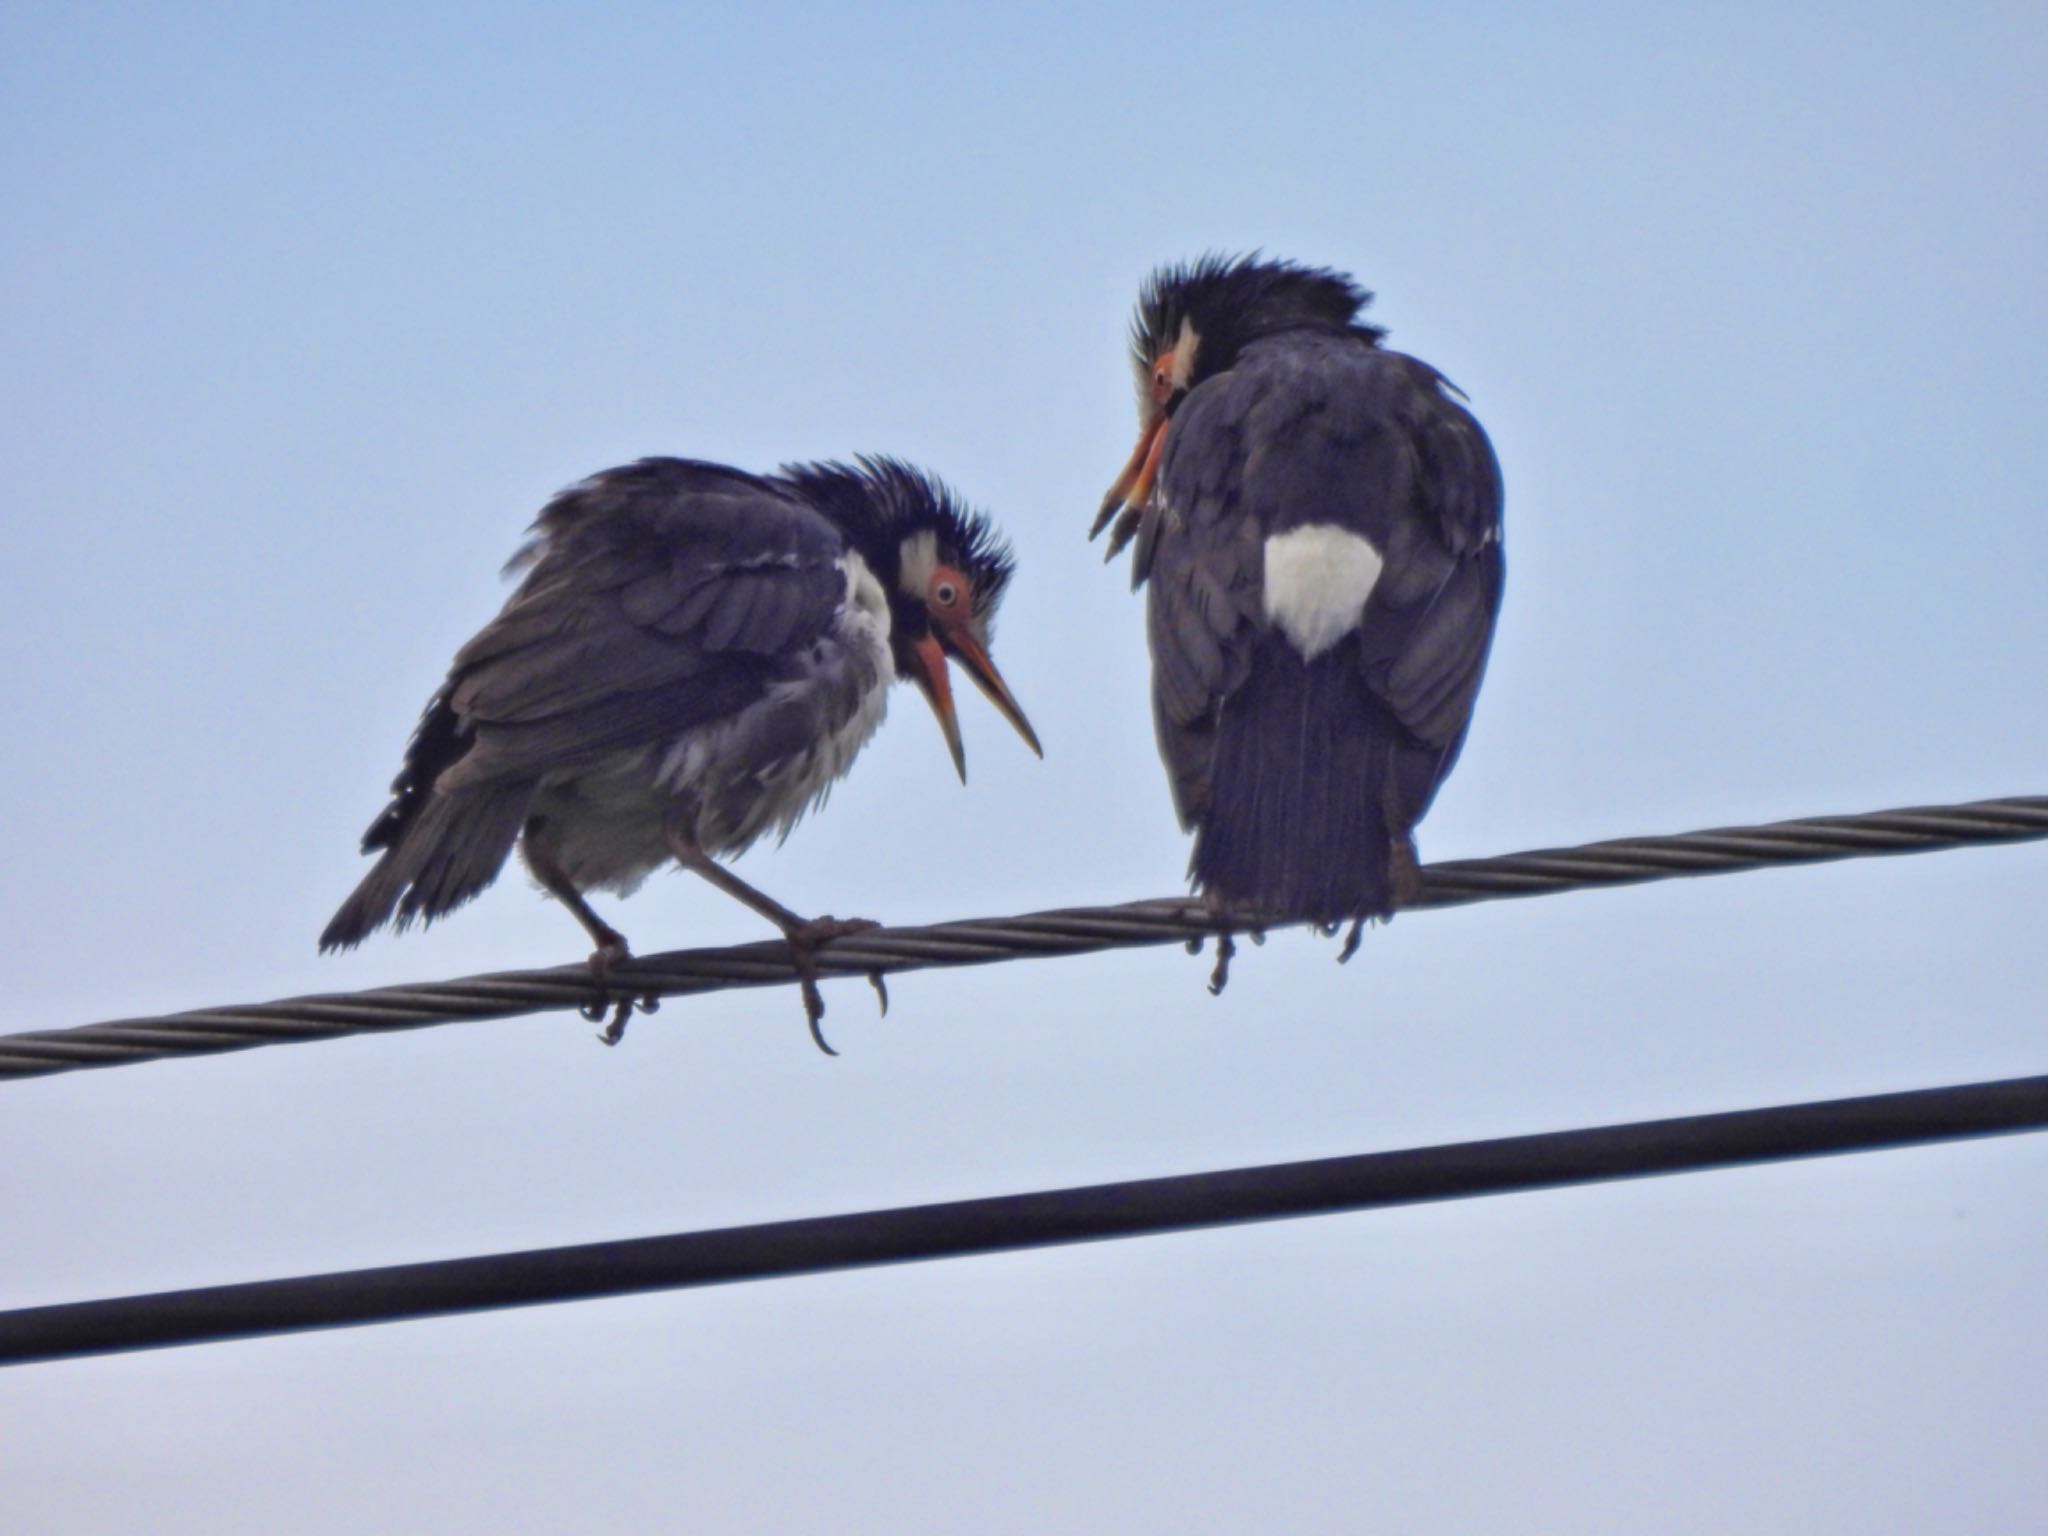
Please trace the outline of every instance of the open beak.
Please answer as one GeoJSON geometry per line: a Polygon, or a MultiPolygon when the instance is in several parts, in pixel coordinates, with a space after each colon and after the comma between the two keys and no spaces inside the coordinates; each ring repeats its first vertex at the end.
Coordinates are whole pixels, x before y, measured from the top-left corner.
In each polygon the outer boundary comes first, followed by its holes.
{"type": "Polygon", "coordinates": [[[963,626],[949,628],[946,637],[978,687],[1003,716],[1017,731],[1034,753],[1042,759],[1045,754],[1034,731],[981,642],[963,626]]]}
{"type": "Polygon", "coordinates": [[[913,642],[913,652],[917,666],[912,680],[924,694],[938,721],[957,772],[962,782],[967,782],[964,748],[951,693],[949,668],[944,651],[935,636],[928,634],[913,642]]]}
{"type": "Polygon", "coordinates": [[[1028,721],[981,642],[962,625],[947,628],[944,645],[931,633],[914,642],[913,649],[917,664],[916,682],[933,708],[961,781],[967,781],[964,749],[951,694],[947,650],[958,656],[971,678],[1038,756],[1043,757],[1042,747],[1028,721]]]}
{"type": "Polygon", "coordinates": [[[1097,537],[1122,508],[1141,509],[1149,499],[1165,441],[1169,417],[1161,410],[1147,423],[1129,460],[1107,493],[1089,530],[1089,539],[1097,537]]]}

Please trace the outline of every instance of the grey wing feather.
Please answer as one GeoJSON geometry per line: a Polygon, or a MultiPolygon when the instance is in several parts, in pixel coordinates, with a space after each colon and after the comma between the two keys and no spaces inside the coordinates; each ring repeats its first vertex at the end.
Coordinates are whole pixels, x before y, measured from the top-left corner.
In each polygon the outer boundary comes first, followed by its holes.
{"type": "Polygon", "coordinates": [[[449,678],[451,707],[476,744],[439,781],[444,790],[545,771],[675,732],[741,708],[767,689],[776,655],[825,632],[844,595],[843,539],[820,515],[764,482],[677,461],[644,461],[567,492],[544,512],[526,580],[502,613],[459,653],[449,678]]]}
{"type": "Polygon", "coordinates": [[[1489,441],[1475,419],[1448,395],[1442,377],[1426,365],[1396,356],[1411,371],[1412,383],[1403,398],[1403,427],[1414,465],[1406,514],[1394,523],[1385,579],[1369,601],[1361,637],[1373,685],[1405,726],[1425,743],[1454,752],[1464,733],[1479,688],[1504,587],[1504,560],[1501,542],[1502,487],[1498,465],[1489,441]]]}
{"type": "Polygon", "coordinates": [[[1240,514],[1239,486],[1244,466],[1238,434],[1216,428],[1235,408],[1228,390],[1211,385],[1185,403],[1169,436],[1157,500],[1140,535],[1136,580],[1148,586],[1147,625],[1152,658],[1155,731],[1181,825],[1191,829],[1208,809],[1215,731],[1222,702],[1242,684],[1249,668],[1262,602],[1262,544],[1257,524],[1240,514]]]}

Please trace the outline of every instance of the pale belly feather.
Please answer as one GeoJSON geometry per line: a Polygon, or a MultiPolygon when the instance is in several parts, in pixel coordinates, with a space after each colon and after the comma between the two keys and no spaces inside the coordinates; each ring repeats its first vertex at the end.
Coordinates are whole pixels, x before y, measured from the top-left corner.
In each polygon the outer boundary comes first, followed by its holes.
{"type": "Polygon", "coordinates": [[[738,854],[770,829],[784,836],[810,808],[821,804],[883,720],[894,671],[888,644],[889,616],[880,587],[858,557],[848,556],[848,597],[827,633],[791,662],[789,674],[771,685],[761,698],[731,716],[704,724],[648,746],[623,750],[589,767],[542,781],[531,812],[546,822],[549,849],[576,887],[630,893],[650,872],[673,859],[664,830],[671,815],[692,811],[699,845],[715,856],[738,854]]]}

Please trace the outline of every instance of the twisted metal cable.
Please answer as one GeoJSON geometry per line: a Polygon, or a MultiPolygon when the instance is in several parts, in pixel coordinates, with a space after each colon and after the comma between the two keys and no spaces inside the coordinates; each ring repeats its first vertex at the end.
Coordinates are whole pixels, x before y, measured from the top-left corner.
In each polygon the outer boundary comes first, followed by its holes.
{"type": "MultiPolygon", "coordinates": [[[[0,1079],[33,1077],[71,1070],[582,1007],[603,997],[613,1003],[795,982],[797,975],[787,944],[776,940],[725,948],[672,951],[614,965],[601,987],[582,964],[313,996],[0,1036],[0,1079]]],[[[1425,866],[1416,910],[1768,867],[2048,839],[2048,796],[2031,796],[1609,841],[1425,866]]],[[[816,953],[824,976],[869,976],[1190,941],[1216,931],[1219,919],[1194,898],[1177,897],[914,927],[882,928],[832,942],[816,953]]]]}

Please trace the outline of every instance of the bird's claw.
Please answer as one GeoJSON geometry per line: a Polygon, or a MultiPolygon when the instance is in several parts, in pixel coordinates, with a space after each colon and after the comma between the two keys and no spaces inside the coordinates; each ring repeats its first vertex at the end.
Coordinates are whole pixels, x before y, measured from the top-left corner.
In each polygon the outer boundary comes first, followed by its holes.
{"type": "Polygon", "coordinates": [[[821,992],[813,975],[800,973],[800,992],[810,1035],[817,1049],[830,1057],[840,1055],[822,1035],[821,1022],[825,1009],[821,992]]]}
{"type": "Polygon", "coordinates": [[[615,1046],[622,1040],[627,1022],[634,1013],[651,1014],[659,1010],[661,1000],[653,995],[634,998],[622,998],[616,1003],[609,1022],[598,1037],[602,1043],[608,1046],[615,1046]]]}
{"type": "MultiPolygon", "coordinates": [[[[815,951],[824,943],[880,927],[875,920],[823,918],[811,920],[786,932],[785,936],[791,948],[803,1005],[811,1038],[819,1050],[832,1057],[839,1054],[824,1038],[820,1025],[825,1012],[825,1005],[818,983],[819,976],[815,951]]],[[[879,973],[871,973],[870,978],[881,995],[884,1013],[887,1005],[886,989],[880,982],[879,973]]]]}
{"type": "Polygon", "coordinates": [[[1215,935],[1216,947],[1216,958],[1208,983],[1208,990],[1212,996],[1220,996],[1228,984],[1230,964],[1235,952],[1234,938],[1228,930],[1221,930],[1215,935]]]}
{"type": "MultiPolygon", "coordinates": [[[[1337,957],[1340,964],[1348,963],[1358,950],[1360,946],[1366,919],[1361,916],[1353,919],[1351,926],[1337,957]]],[[[1336,929],[1333,924],[1332,933],[1336,929]]]]}
{"type": "MultiPolygon", "coordinates": [[[[621,998],[612,1008],[610,1021],[598,1035],[599,1040],[608,1047],[615,1046],[622,1040],[626,1025],[633,1010],[633,1000],[621,998]]],[[[598,1017],[604,1017],[601,1012],[598,1017]]]]}
{"type": "Polygon", "coordinates": [[[594,1023],[603,1022],[613,1010],[614,1003],[605,985],[611,964],[622,956],[607,944],[591,954],[588,965],[597,992],[592,1001],[579,1005],[578,1012],[587,1020],[594,1023]]]}
{"type": "Polygon", "coordinates": [[[633,1011],[653,1012],[659,1001],[653,997],[612,999],[605,985],[612,966],[632,957],[624,937],[612,932],[590,956],[588,965],[599,994],[593,1001],[579,1006],[579,1011],[586,1020],[595,1023],[609,1021],[597,1037],[608,1046],[616,1045],[623,1036],[625,1026],[633,1011]]]}

